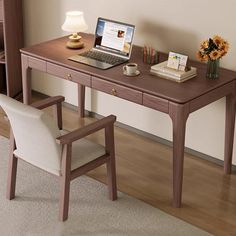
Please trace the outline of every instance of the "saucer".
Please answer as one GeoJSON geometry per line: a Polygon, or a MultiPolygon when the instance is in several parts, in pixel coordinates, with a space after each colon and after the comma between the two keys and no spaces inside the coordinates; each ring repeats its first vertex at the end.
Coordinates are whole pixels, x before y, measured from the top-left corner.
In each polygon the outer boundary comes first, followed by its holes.
{"type": "Polygon", "coordinates": [[[124,75],[132,77],[137,76],[141,73],[140,72],[139,70],[135,70],[137,71],[133,74],[127,74],[127,72],[125,70],[123,73],[124,75]]]}

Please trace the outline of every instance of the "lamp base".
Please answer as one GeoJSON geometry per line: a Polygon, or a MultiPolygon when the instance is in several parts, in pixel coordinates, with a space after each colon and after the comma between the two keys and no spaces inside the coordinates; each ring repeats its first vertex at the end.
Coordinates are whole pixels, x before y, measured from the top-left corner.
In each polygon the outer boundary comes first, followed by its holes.
{"type": "Polygon", "coordinates": [[[80,37],[77,33],[72,35],[69,37],[69,40],[66,44],[67,48],[74,49],[79,49],[84,47],[84,43],[82,42],[80,42],[81,36],[80,37]]]}
{"type": "Polygon", "coordinates": [[[67,48],[74,49],[79,49],[84,47],[84,43],[82,42],[76,42],[68,41],[66,44],[67,48]]]}

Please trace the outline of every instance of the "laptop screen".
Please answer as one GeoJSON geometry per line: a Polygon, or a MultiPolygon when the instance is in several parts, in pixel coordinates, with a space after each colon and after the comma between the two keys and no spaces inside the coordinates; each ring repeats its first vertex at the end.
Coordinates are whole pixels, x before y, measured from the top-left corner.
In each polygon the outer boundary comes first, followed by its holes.
{"type": "Polygon", "coordinates": [[[135,26],[133,25],[123,23],[105,19],[101,18],[98,18],[97,26],[95,36],[95,42],[94,47],[98,49],[105,50],[103,51],[114,53],[119,55],[124,56],[129,58],[131,51],[133,37],[134,31],[135,26]]]}

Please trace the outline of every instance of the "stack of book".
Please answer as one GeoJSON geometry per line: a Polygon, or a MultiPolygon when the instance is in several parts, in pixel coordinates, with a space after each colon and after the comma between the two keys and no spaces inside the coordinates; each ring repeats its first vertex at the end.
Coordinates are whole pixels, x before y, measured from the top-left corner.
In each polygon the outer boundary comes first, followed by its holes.
{"type": "Polygon", "coordinates": [[[192,78],[196,76],[197,75],[197,71],[195,67],[190,67],[188,71],[183,71],[174,69],[167,67],[167,61],[164,61],[164,62],[154,65],[151,68],[150,73],[159,77],[172,80],[178,82],[183,82],[192,78]]]}

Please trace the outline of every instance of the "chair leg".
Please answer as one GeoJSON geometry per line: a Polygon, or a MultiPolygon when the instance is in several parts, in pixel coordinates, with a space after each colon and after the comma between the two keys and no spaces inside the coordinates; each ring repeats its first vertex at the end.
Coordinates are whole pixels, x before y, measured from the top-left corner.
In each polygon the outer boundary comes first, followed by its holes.
{"type": "Polygon", "coordinates": [[[107,176],[109,195],[109,199],[113,201],[117,199],[117,194],[116,175],[115,157],[115,153],[114,134],[114,126],[113,124],[108,126],[105,129],[105,140],[106,152],[110,154],[110,157],[107,163],[106,162],[107,170],[107,176]]]}
{"type": "Polygon", "coordinates": [[[67,220],[68,216],[69,206],[69,200],[70,186],[70,182],[71,162],[71,144],[67,145],[63,145],[62,152],[62,163],[61,167],[62,175],[60,178],[60,192],[59,215],[59,219],[60,221],[64,221],[67,220]]]}
{"type": "Polygon", "coordinates": [[[9,158],[8,171],[7,188],[7,193],[6,195],[7,199],[11,200],[15,198],[16,179],[17,171],[17,164],[18,160],[14,155],[13,153],[15,149],[15,142],[14,137],[12,132],[11,130],[10,139],[10,151],[9,158]]]}
{"type": "Polygon", "coordinates": [[[113,201],[117,199],[117,192],[116,175],[115,159],[116,158],[112,155],[106,165],[107,167],[107,173],[108,187],[109,195],[109,199],[113,201]]]}
{"type": "Polygon", "coordinates": [[[66,179],[65,176],[63,176],[61,177],[60,190],[60,201],[59,206],[60,204],[59,213],[59,220],[62,221],[66,221],[68,219],[69,203],[70,184],[70,180],[66,179]]]}

